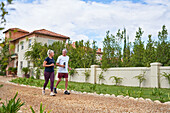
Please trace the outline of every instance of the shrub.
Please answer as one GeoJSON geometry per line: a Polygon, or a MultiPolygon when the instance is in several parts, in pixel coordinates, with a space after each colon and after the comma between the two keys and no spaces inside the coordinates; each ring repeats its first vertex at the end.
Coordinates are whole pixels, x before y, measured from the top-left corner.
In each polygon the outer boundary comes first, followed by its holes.
{"type": "Polygon", "coordinates": [[[30,79],[35,79],[34,76],[31,76],[30,79]]]}
{"type": "Polygon", "coordinates": [[[13,67],[9,67],[8,70],[8,71],[12,71],[13,67]]]}
{"type": "Polygon", "coordinates": [[[70,70],[69,69],[69,74],[72,76],[76,73],[78,72],[73,68],[70,70]]]}
{"type": "Polygon", "coordinates": [[[23,67],[22,70],[23,73],[24,71],[24,75],[27,75],[30,70],[28,67],[23,67]]]}
{"type": "Polygon", "coordinates": [[[90,76],[90,72],[86,70],[85,70],[84,74],[85,76],[86,82],[89,76],[90,76]]]}
{"type": "MultiPolygon", "coordinates": [[[[47,112],[45,112],[44,112],[46,107],[46,105],[43,109],[42,104],[42,103],[41,101],[40,108],[40,113],[45,113],[47,112]]],[[[30,108],[32,112],[33,113],[35,113],[34,109],[33,109],[31,105],[30,108]]],[[[50,113],[52,110],[48,111],[47,113],[50,113]]]]}
{"type": "Polygon", "coordinates": [[[163,72],[161,75],[166,78],[167,78],[169,84],[170,86],[170,74],[163,72]]]}
{"type": "Polygon", "coordinates": [[[4,72],[2,71],[0,71],[0,72],[0,76],[5,76],[6,74],[5,70],[4,72]]]}
{"type": "Polygon", "coordinates": [[[17,68],[15,66],[14,69],[13,67],[11,71],[15,74],[16,74],[17,70],[17,68]]]}
{"type": "Polygon", "coordinates": [[[142,73],[144,74],[140,74],[134,77],[135,78],[139,80],[139,87],[141,87],[141,83],[145,80],[146,80],[145,76],[144,76],[146,72],[142,73]]]}
{"type": "Polygon", "coordinates": [[[17,92],[16,94],[13,99],[12,99],[8,101],[6,101],[6,106],[3,102],[2,105],[0,108],[0,113],[16,113],[21,109],[19,108],[25,104],[23,103],[22,103],[20,99],[20,98],[16,100],[18,101],[15,101],[16,98],[18,94],[17,92]]]}
{"type": "Polygon", "coordinates": [[[40,68],[37,67],[36,72],[36,79],[40,79],[41,71],[40,73],[40,68]]]}
{"type": "Polygon", "coordinates": [[[28,67],[23,67],[22,70],[23,73],[24,71],[24,77],[29,78],[31,76],[28,74],[30,70],[28,67]]]}
{"type": "Polygon", "coordinates": [[[105,80],[105,79],[103,75],[103,70],[99,75],[98,79],[99,77],[99,85],[101,80],[105,80]]]}
{"type": "Polygon", "coordinates": [[[109,80],[113,78],[113,83],[114,81],[116,86],[120,84],[122,82],[123,78],[122,77],[112,76],[109,78],[109,80]]]}

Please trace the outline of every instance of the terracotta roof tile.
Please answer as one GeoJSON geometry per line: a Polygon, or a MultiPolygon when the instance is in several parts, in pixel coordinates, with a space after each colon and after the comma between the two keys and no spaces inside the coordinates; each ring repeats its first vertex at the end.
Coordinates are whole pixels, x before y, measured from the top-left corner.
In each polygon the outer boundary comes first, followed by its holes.
{"type": "Polygon", "coordinates": [[[29,32],[22,29],[16,28],[11,28],[7,30],[2,33],[5,33],[11,30],[12,31],[20,32],[29,33],[29,32]]]}
{"type": "Polygon", "coordinates": [[[70,37],[59,34],[45,29],[39,29],[41,30],[36,30],[23,36],[17,38],[11,41],[14,41],[27,36],[34,34],[38,34],[50,36],[55,37],[67,39],[70,39],[70,37]]]}
{"type": "Polygon", "coordinates": [[[68,38],[70,37],[66,36],[53,32],[50,31],[45,29],[39,29],[41,30],[36,30],[32,32],[35,33],[47,35],[58,37],[63,37],[61,38],[70,39],[68,38]]]}

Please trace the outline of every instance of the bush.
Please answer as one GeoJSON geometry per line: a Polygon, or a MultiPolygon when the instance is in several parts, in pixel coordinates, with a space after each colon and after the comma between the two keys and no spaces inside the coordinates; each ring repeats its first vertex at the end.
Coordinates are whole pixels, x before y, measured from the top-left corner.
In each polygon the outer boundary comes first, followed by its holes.
{"type": "Polygon", "coordinates": [[[40,68],[37,67],[36,72],[36,79],[40,79],[41,71],[40,73],[40,68]]]}
{"type": "Polygon", "coordinates": [[[13,67],[9,67],[8,70],[8,71],[12,71],[13,67]]]}
{"type": "Polygon", "coordinates": [[[0,76],[5,76],[6,74],[6,72],[0,71],[0,76]]]}
{"type": "Polygon", "coordinates": [[[146,81],[145,74],[146,72],[143,72],[143,74],[140,74],[134,77],[135,78],[139,80],[139,86],[140,88],[142,83],[145,79],[146,81]]]}
{"type": "Polygon", "coordinates": [[[111,76],[109,79],[113,78],[113,83],[114,81],[116,86],[120,84],[121,83],[123,78],[115,76],[111,76]]]}
{"type": "Polygon", "coordinates": [[[90,72],[85,70],[84,74],[85,76],[86,82],[89,76],[90,76],[90,72]]]}
{"type": "Polygon", "coordinates": [[[35,79],[34,76],[31,76],[30,79],[35,79]]]}
{"type": "Polygon", "coordinates": [[[105,80],[103,73],[103,70],[99,75],[98,79],[99,77],[99,85],[101,80],[105,80]]]}
{"type": "Polygon", "coordinates": [[[13,67],[11,71],[15,74],[16,74],[17,70],[17,68],[15,66],[14,69],[13,67]]]}
{"type": "MultiPolygon", "coordinates": [[[[40,108],[40,113],[45,113],[47,112],[45,112],[44,112],[46,107],[46,105],[43,109],[42,104],[42,103],[41,101],[40,108]]],[[[34,109],[33,109],[31,105],[30,108],[32,112],[33,113],[35,113],[34,109]]],[[[48,111],[47,113],[50,113],[52,110],[48,111]]]]}
{"type": "Polygon", "coordinates": [[[170,74],[163,72],[161,75],[166,78],[167,78],[169,84],[170,86],[170,74]]]}
{"type": "Polygon", "coordinates": [[[15,101],[16,98],[18,94],[17,92],[16,94],[13,99],[12,99],[8,101],[6,101],[6,106],[3,102],[2,105],[0,108],[0,113],[16,113],[21,109],[19,108],[25,104],[23,103],[22,103],[20,99],[20,98],[16,100],[18,101],[15,101]]]}
{"type": "Polygon", "coordinates": [[[29,78],[30,75],[27,73],[31,70],[27,67],[23,67],[25,68],[22,68],[22,72],[24,72],[24,77],[29,78]]]}

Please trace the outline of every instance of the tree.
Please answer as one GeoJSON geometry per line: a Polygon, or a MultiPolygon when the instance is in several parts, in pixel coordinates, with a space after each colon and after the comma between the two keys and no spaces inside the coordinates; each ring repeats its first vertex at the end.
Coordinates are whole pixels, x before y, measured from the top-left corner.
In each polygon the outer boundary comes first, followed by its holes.
{"type": "Polygon", "coordinates": [[[10,42],[11,38],[5,38],[5,39],[0,45],[0,46],[2,49],[0,55],[0,61],[1,67],[1,71],[5,72],[7,67],[10,61],[11,62],[12,61],[11,56],[15,53],[13,51],[9,51],[13,49],[14,49],[14,45],[12,44],[10,44],[10,42]]]}
{"type": "Polygon", "coordinates": [[[106,69],[110,67],[116,67],[121,66],[121,57],[122,57],[121,53],[121,49],[119,41],[119,36],[117,39],[114,35],[110,34],[112,35],[109,35],[109,31],[106,32],[106,37],[104,38],[103,45],[103,51],[102,62],[102,66],[101,64],[102,69],[106,69]]]}
{"type": "Polygon", "coordinates": [[[138,28],[140,29],[136,32],[136,36],[135,41],[133,47],[133,51],[131,59],[132,66],[137,67],[144,66],[143,60],[144,56],[144,42],[141,40],[143,32],[141,28],[138,28]]]}
{"type": "Polygon", "coordinates": [[[129,36],[127,36],[126,32],[126,28],[124,28],[124,29],[121,33],[119,28],[118,32],[116,36],[119,37],[119,40],[124,40],[124,44],[123,42],[124,45],[123,46],[123,59],[122,66],[123,66],[125,67],[130,66],[130,49],[129,36]]]}
{"type": "Polygon", "coordinates": [[[170,55],[170,50],[169,52],[170,48],[170,42],[168,41],[166,41],[168,36],[168,32],[165,25],[162,26],[162,31],[159,31],[158,34],[158,39],[159,39],[157,43],[156,42],[157,46],[156,44],[157,48],[156,51],[157,51],[156,55],[157,59],[157,62],[160,62],[164,65],[170,65],[170,59],[169,61],[170,55]]]}
{"type": "MultiPolygon", "coordinates": [[[[3,30],[4,28],[4,26],[3,26],[6,22],[5,16],[9,13],[8,12],[5,7],[5,3],[3,2],[2,2],[0,4],[0,9],[1,19],[0,30],[3,30]]],[[[7,0],[7,3],[10,4],[11,4],[13,0],[7,0]]]]}
{"type": "Polygon", "coordinates": [[[145,64],[144,65],[148,67],[150,66],[150,63],[152,63],[156,61],[156,48],[154,47],[154,43],[156,42],[152,41],[151,36],[153,35],[148,35],[148,41],[146,47],[146,49],[144,55],[144,62],[145,64]]]}
{"type": "Polygon", "coordinates": [[[26,52],[25,53],[25,59],[31,61],[33,63],[33,67],[38,67],[43,68],[42,64],[45,58],[46,56],[47,58],[47,51],[48,49],[46,43],[43,47],[42,43],[38,42],[35,40],[34,44],[30,47],[32,48],[26,52]]]}
{"type": "MultiPolygon", "coordinates": [[[[2,72],[3,72],[7,71],[5,70],[7,66],[11,60],[11,56],[13,53],[11,52],[10,54],[9,50],[14,48],[14,45],[11,44],[10,46],[10,42],[11,38],[8,38],[7,40],[6,36],[2,43],[0,43],[0,46],[2,49],[0,53],[0,65],[1,63],[0,67],[2,72]]],[[[6,21],[5,16],[6,14],[7,16],[8,12],[5,8],[5,6],[4,2],[1,2],[0,5],[0,9],[1,19],[0,24],[1,22],[0,26],[0,30],[3,30],[4,28],[3,24],[4,25],[6,21]]],[[[12,0],[7,0],[7,3],[10,4],[12,3],[12,0]]],[[[1,38],[0,40],[2,40],[1,38]]]]}

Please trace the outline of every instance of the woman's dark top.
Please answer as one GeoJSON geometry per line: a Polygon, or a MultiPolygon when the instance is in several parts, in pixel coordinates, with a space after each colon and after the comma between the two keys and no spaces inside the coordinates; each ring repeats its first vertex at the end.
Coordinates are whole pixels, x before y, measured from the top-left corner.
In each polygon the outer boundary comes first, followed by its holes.
{"type": "MultiPolygon", "coordinates": [[[[48,56],[46,59],[45,57],[45,61],[47,61],[47,63],[45,64],[49,65],[53,63],[55,64],[55,62],[53,58],[51,60],[48,56]]],[[[48,72],[54,72],[54,66],[49,66],[51,67],[45,67],[45,71],[48,72]]]]}

